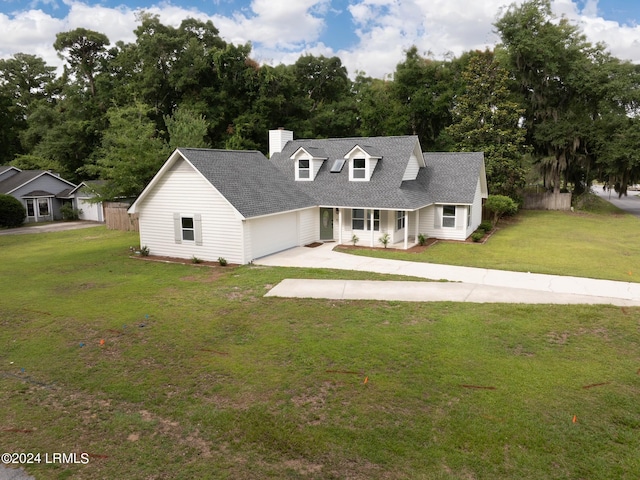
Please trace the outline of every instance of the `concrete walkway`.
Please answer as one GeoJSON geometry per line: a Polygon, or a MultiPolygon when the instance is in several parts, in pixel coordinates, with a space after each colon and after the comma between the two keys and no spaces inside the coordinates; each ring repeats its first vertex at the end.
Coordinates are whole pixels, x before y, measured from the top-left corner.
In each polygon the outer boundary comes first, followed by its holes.
{"type": "Polygon", "coordinates": [[[273,266],[339,269],[402,275],[433,280],[445,280],[462,284],[411,282],[370,282],[366,283],[340,280],[333,284],[307,280],[288,280],[273,288],[267,295],[272,296],[294,296],[324,298],[345,298],[426,301],[456,301],[510,303],[586,303],[610,304],[624,306],[640,306],[640,284],[564,276],[536,274],[374,258],[346,254],[333,251],[336,243],[328,243],[316,248],[298,247],[257,260],[253,264],[273,266]]]}

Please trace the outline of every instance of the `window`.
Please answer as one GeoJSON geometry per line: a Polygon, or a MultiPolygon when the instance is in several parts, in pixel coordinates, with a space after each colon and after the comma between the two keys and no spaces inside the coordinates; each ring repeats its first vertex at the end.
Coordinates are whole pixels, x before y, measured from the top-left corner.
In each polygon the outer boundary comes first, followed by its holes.
{"type": "Polygon", "coordinates": [[[182,240],[187,241],[195,241],[195,236],[194,219],[191,217],[181,217],[182,240]]]}
{"type": "Polygon", "coordinates": [[[345,159],[336,159],[334,162],[330,171],[332,173],[340,173],[346,161],[345,159]]]}
{"type": "Polygon", "coordinates": [[[363,158],[355,158],[353,161],[353,179],[366,179],[366,160],[363,158]]]}
{"type": "Polygon", "coordinates": [[[365,209],[353,209],[352,214],[352,230],[365,230],[365,209]]]}
{"type": "Polygon", "coordinates": [[[352,209],[352,230],[369,230],[380,231],[380,210],[373,210],[373,225],[371,225],[371,210],[357,209],[352,209]]]}
{"type": "Polygon", "coordinates": [[[299,160],[298,161],[298,178],[301,179],[310,179],[310,161],[307,159],[301,159],[299,160]]]}
{"type": "Polygon", "coordinates": [[[472,216],[471,215],[471,206],[470,204],[467,208],[467,227],[470,227],[471,225],[472,216]]]}
{"type": "Polygon", "coordinates": [[[44,198],[40,198],[42,199],[38,199],[38,210],[39,216],[48,216],[49,214],[49,204],[48,199],[44,198]]]}
{"type": "Polygon", "coordinates": [[[443,208],[442,226],[449,228],[455,228],[456,212],[456,206],[446,205],[443,208]]]}
{"type": "Polygon", "coordinates": [[[28,199],[26,200],[27,210],[27,216],[30,217],[35,217],[35,213],[34,200],[32,199],[28,199]]]}
{"type": "Polygon", "coordinates": [[[396,211],[396,230],[400,230],[404,228],[405,228],[405,211],[396,211]]]}

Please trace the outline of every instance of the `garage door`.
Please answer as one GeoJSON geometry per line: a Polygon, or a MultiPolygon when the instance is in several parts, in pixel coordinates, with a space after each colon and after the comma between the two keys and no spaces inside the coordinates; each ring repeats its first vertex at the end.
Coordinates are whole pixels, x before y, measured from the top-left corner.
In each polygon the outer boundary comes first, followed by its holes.
{"type": "Polygon", "coordinates": [[[297,217],[296,213],[288,213],[247,221],[251,226],[251,231],[252,257],[255,259],[290,248],[297,246],[297,217]]]}

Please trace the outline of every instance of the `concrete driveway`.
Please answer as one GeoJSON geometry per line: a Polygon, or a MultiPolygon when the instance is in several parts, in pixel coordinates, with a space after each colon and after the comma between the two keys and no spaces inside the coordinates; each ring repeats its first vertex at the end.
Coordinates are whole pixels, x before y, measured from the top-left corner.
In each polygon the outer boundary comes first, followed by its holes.
{"type": "Polygon", "coordinates": [[[315,248],[298,247],[257,260],[253,264],[273,266],[339,269],[403,275],[427,279],[461,283],[390,282],[324,281],[298,280],[288,279],[269,291],[267,296],[292,296],[324,298],[405,300],[418,301],[457,301],[503,303],[537,303],[552,304],[584,303],[610,304],[624,306],[640,306],[640,284],[575,277],[516,272],[363,257],[333,251],[334,243],[327,243],[315,248]]]}
{"type": "Polygon", "coordinates": [[[0,230],[0,235],[14,235],[25,234],[44,233],[79,229],[105,225],[104,223],[91,221],[61,221],[63,222],[57,222],[41,224],[34,223],[24,227],[5,229],[0,230]]]}

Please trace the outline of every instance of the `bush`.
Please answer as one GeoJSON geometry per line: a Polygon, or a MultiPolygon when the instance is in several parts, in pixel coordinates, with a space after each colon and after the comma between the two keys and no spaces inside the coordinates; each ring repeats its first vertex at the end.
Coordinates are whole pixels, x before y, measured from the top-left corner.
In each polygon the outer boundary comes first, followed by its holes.
{"type": "Polygon", "coordinates": [[[144,257],[149,256],[150,252],[149,247],[145,245],[140,248],[140,255],[144,257]]]}
{"type": "Polygon", "coordinates": [[[418,242],[420,246],[424,246],[426,244],[427,240],[428,237],[424,234],[423,235],[422,233],[418,235],[418,242]]]}
{"type": "Polygon", "coordinates": [[[0,227],[17,227],[22,225],[26,217],[26,209],[19,200],[10,195],[0,194],[0,227]]]}
{"type": "Polygon", "coordinates": [[[379,239],[380,243],[384,244],[384,248],[387,248],[388,244],[390,241],[390,236],[388,233],[384,233],[379,239]]]}
{"type": "Polygon", "coordinates": [[[481,229],[477,230],[471,235],[471,240],[472,238],[473,242],[479,242],[484,238],[485,232],[484,230],[479,230],[481,229]]]}
{"type": "Polygon", "coordinates": [[[219,257],[218,260],[220,266],[226,266],[228,262],[227,261],[225,258],[221,257],[219,257]]]}
{"type": "Polygon", "coordinates": [[[351,240],[351,241],[353,245],[354,246],[358,243],[360,239],[356,236],[358,235],[353,234],[351,240]]]}
{"type": "Polygon", "coordinates": [[[191,260],[193,264],[198,264],[202,263],[202,259],[199,258],[194,255],[191,260]]]}
{"type": "Polygon", "coordinates": [[[485,204],[486,209],[493,214],[493,225],[497,224],[498,220],[505,215],[512,215],[517,213],[518,207],[517,203],[509,197],[502,195],[490,195],[485,204]]]}
{"type": "Polygon", "coordinates": [[[62,215],[63,220],[69,220],[74,221],[79,219],[80,214],[82,214],[82,209],[74,209],[71,204],[66,204],[61,207],[60,211],[62,215]]]}
{"type": "Polygon", "coordinates": [[[490,232],[493,228],[493,226],[492,222],[488,220],[485,220],[481,222],[478,228],[478,229],[482,230],[486,232],[490,232]]]}

